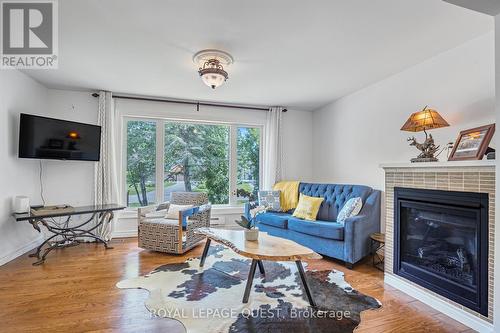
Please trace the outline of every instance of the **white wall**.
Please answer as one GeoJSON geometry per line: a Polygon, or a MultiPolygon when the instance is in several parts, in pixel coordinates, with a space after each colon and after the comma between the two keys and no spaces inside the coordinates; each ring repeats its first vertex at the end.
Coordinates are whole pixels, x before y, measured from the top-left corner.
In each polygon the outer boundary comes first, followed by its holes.
{"type": "MultiPolygon", "coordinates": [[[[94,178],[93,180],[95,162],[81,161],[73,161],[43,160],[44,172],[44,189],[47,204],[68,204],[74,206],[81,206],[93,204],[93,198],[94,178]]],[[[83,92],[56,90],[50,89],[48,92],[48,107],[45,116],[67,120],[93,124],[97,123],[97,113],[98,101],[87,92],[83,92]]]]}
{"type": "MultiPolygon", "coordinates": [[[[455,141],[459,131],[477,126],[495,122],[494,34],[490,33],[430,59],[420,64],[338,100],[333,103],[313,112],[313,177],[315,181],[325,182],[365,184],[381,190],[384,186],[384,175],[378,164],[389,162],[407,162],[418,153],[417,149],[408,146],[406,139],[414,134],[419,141],[423,141],[424,134],[404,132],[399,130],[411,113],[418,111],[426,105],[436,109],[450,123],[450,127],[430,131],[438,144],[444,145],[448,142],[455,141]]],[[[439,157],[446,160],[446,152],[439,157]]]]}
{"type": "Polygon", "coordinates": [[[24,74],[16,70],[1,70],[0,75],[0,154],[1,158],[0,169],[0,265],[29,250],[41,240],[40,234],[34,230],[28,222],[17,222],[11,217],[13,196],[21,195],[28,196],[32,204],[41,204],[38,175],[38,161],[18,158],[17,154],[19,119],[19,113],[45,114],[47,107],[47,89],[24,74]]]}
{"type": "MultiPolygon", "coordinates": [[[[3,119],[0,123],[0,132],[4,136],[0,150],[0,156],[5,157],[0,165],[1,190],[0,195],[0,265],[29,250],[39,243],[43,236],[37,232],[26,222],[17,223],[11,218],[13,197],[17,195],[25,195],[29,197],[31,204],[41,204],[39,172],[39,160],[29,159],[18,159],[17,154],[19,117],[20,112],[96,124],[97,116],[97,100],[87,92],[76,92],[47,89],[26,75],[16,70],[5,70],[0,72],[0,115],[3,119]]],[[[87,205],[93,203],[93,181],[94,163],[90,162],[62,161],[42,160],[43,173],[42,180],[46,205],[57,204],[69,204],[75,206],[87,205]]]]}
{"type": "Polygon", "coordinates": [[[313,128],[312,124],[313,112],[304,111],[288,110],[283,116],[283,147],[284,179],[306,181],[311,181],[313,177],[313,148],[313,128]]]}

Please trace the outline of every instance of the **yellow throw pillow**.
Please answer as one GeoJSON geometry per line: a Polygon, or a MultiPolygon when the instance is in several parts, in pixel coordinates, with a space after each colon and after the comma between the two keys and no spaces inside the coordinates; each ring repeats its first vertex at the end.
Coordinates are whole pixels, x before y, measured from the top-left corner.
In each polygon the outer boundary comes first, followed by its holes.
{"type": "Polygon", "coordinates": [[[311,221],[315,221],[321,204],[325,198],[312,197],[302,194],[300,194],[299,202],[293,214],[294,217],[300,218],[311,221]]]}

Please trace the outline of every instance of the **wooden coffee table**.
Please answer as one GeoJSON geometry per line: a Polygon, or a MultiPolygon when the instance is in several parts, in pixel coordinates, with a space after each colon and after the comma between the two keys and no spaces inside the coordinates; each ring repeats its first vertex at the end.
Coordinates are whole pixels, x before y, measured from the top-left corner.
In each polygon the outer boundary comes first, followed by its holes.
{"type": "Polygon", "coordinates": [[[207,236],[206,244],[200,259],[200,267],[203,267],[212,240],[228,247],[242,256],[252,259],[246,287],[243,299],[243,303],[247,303],[252,286],[257,266],[258,266],[261,274],[265,275],[264,267],[262,263],[263,260],[274,261],[295,261],[297,266],[304,290],[311,306],[316,307],[306,280],[304,269],[302,265],[302,260],[309,259],[320,259],[323,257],[312,250],[287,239],[271,236],[264,232],[260,232],[258,241],[245,241],[244,230],[232,230],[209,228],[198,228],[195,233],[207,236]]]}

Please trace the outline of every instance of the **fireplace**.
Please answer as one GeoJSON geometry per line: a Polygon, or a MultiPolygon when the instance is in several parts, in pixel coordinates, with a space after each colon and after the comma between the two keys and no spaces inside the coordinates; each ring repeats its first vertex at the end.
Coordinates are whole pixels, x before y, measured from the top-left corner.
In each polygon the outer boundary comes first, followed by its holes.
{"type": "Polygon", "coordinates": [[[480,193],[447,191],[394,187],[394,251],[393,272],[419,285],[486,316],[488,313],[488,193],[480,193]]]}

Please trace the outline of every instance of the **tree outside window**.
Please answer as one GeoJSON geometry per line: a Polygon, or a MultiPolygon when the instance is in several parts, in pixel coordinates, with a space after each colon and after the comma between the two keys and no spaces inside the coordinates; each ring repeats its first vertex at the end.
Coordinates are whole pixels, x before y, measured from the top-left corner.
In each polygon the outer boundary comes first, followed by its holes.
{"type": "Polygon", "coordinates": [[[156,197],[155,192],[156,186],[155,182],[156,168],[156,123],[153,121],[127,121],[127,205],[131,207],[146,206],[156,202],[156,197]]]}
{"type": "Polygon", "coordinates": [[[237,132],[237,198],[239,203],[256,200],[259,189],[260,141],[260,128],[244,127],[238,127],[237,132]]]}
{"type": "Polygon", "coordinates": [[[260,138],[261,132],[260,128],[220,124],[204,124],[155,120],[127,120],[126,125],[127,154],[126,159],[127,175],[126,179],[127,203],[128,207],[138,207],[169,200],[172,192],[190,191],[207,193],[212,204],[241,203],[256,199],[259,188],[260,138]],[[236,147],[231,148],[230,132],[236,134],[236,147]],[[163,165],[157,166],[157,154],[164,155],[163,165]],[[231,151],[235,151],[234,164],[230,163],[231,151]],[[163,147],[158,147],[157,136],[163,143],[163,147]],[[230,193],[230,184],[236,184],[236,188],[230,193]],[[230,172],[230,165],[236,166],[234,172],[230,172]],[[234,175],[236,179],[230,183],[230,175],[234,175]]]}
{"type": "Polygon", "coordinates": [[[229,204],[229,127],[224,125],[211,125],[167,122],[165,126],[165,182],[165,195],[167,199],[172,191],[198,191],[207,192],[211,203],[216,204],[229,204]]]}

